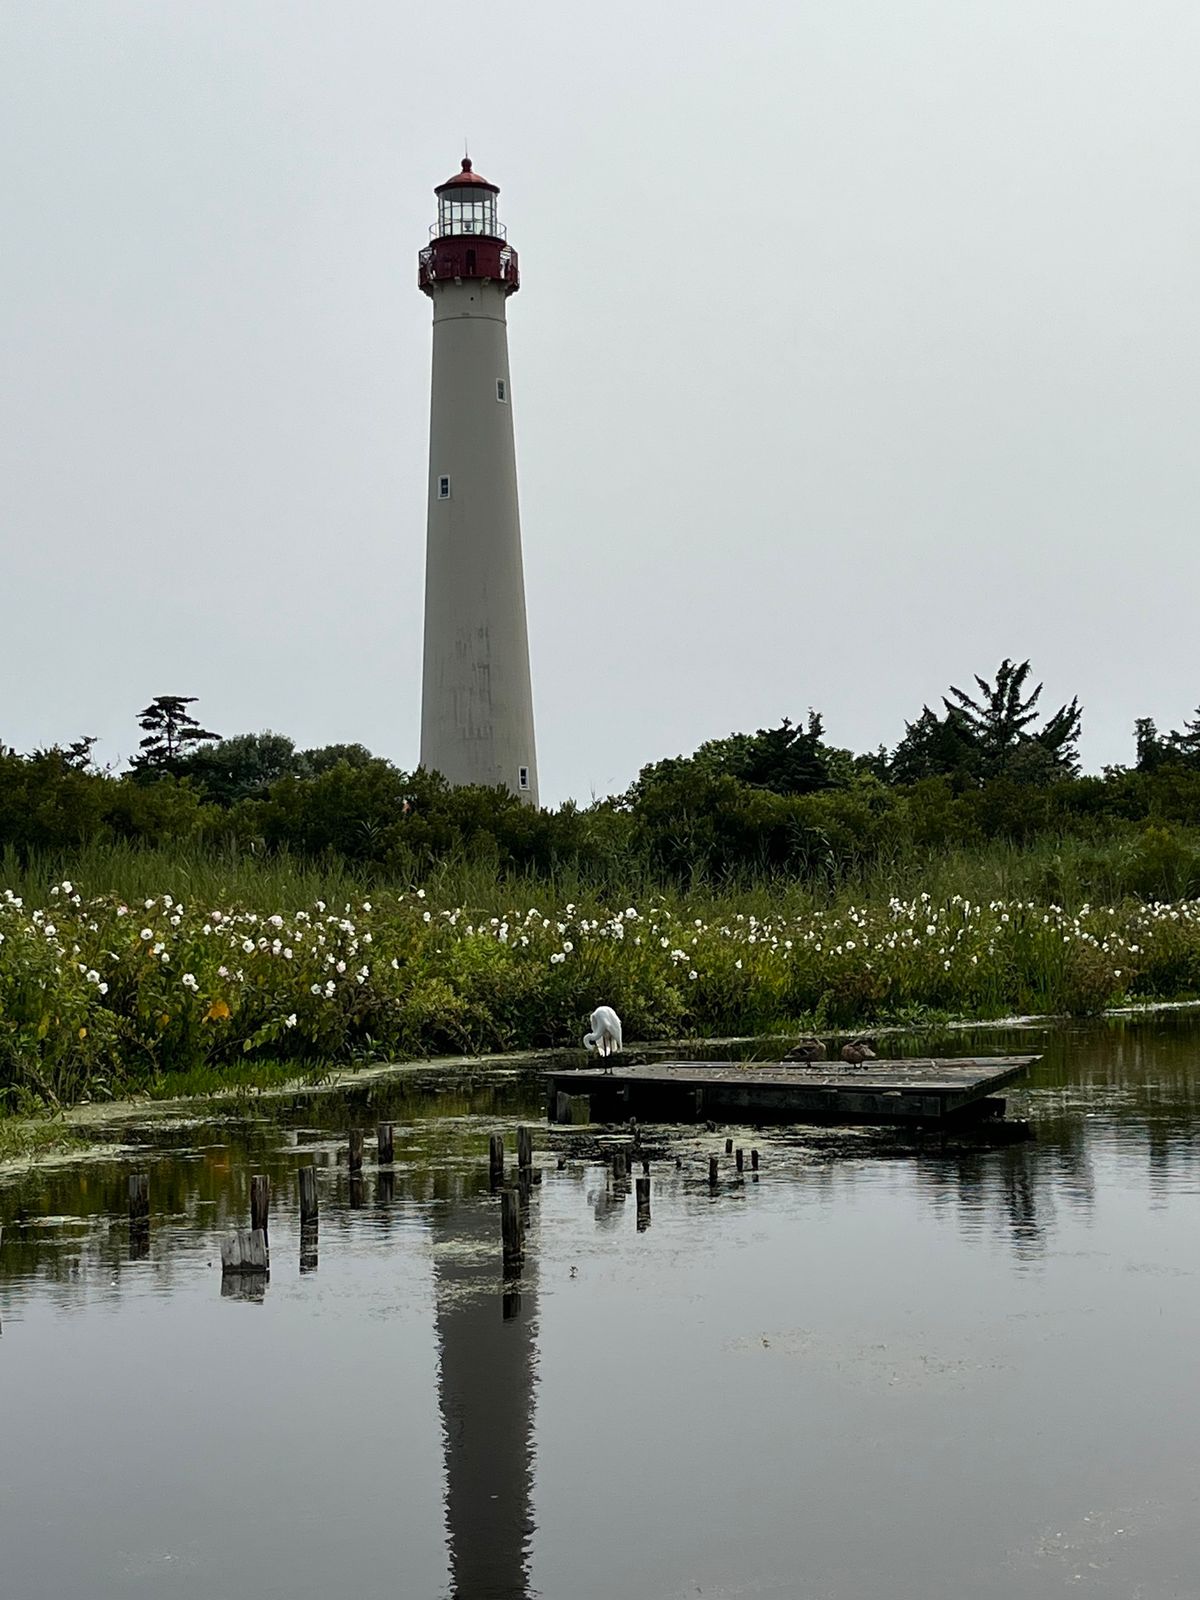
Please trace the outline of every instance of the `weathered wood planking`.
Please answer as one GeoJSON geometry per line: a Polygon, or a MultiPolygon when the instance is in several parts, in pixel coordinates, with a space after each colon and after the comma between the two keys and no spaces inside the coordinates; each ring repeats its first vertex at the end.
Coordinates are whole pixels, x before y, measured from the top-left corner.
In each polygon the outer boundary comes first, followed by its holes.
{"type": "Polygon", "coordinates": [[[1038,1055],[980,1058],[876,1060],[857,1068],[837,1062],[807,1064],[669,1061],[645,1065],[615,1066],[611,1074],[594,1067],[549,1073],[555,1090],[576,1095],[586,1091],[593,1099],[593,1114],[659,1106],[680,1121],[735,1114],[799,1120],[938,1121],[970,1107],[1023,1076],[1038,1055]]]}

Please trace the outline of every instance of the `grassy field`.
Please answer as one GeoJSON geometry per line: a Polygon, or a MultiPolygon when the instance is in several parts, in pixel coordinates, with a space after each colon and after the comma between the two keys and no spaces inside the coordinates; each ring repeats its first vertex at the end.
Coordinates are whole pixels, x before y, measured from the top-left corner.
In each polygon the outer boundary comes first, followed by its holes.
{"type": "Polygon", "coordinates": [[[197,1092],[347,1061],[577,1044],[596,1003],[614,1004],[632,1041],[811,1028],[847,1032],[881,1021],[1034,1012],[1090,1013],[1132,998],[1171,1000],[1200,994],[1200,902],[1092,904],[1080,897],[1070,850],[993,851],[906,862],[830,892],[792,882],[668,893],[639,884],[615,902],[578,883],[500,882],[494,875],[453,869],[419,890],[293,862],[107,848],[63,862],[10,863],[0,883],[0,1102],[9,1110],[145,1091],[197,1092]]]}

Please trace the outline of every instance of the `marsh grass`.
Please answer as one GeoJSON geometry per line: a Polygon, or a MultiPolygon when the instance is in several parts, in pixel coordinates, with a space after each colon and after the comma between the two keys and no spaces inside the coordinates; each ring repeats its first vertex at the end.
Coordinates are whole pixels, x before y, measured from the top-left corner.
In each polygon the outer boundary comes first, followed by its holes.
{"type": "Polygon", "coordinates": [[[0,1106],[56,1105],[142,1093],[161,1098],[281,1083],[346,1062],[577,1045],[594,1005],[616,1005],[631,1041],[864,1028],[879,1023],[1061,1011],[1087,1015],[1130,999],[1175,1000],[1200,994],[1200,900],[1150,904],[1114,893],[1128,867],[1120,850],[1057,844],[902,856],[833,883],[762,878],[724,886],[698,880],[687,890],[637,881],[615,896],[573,875],[503,878],[477,865],[449,863],[420,887],[279,855],[96,846],[70,859],[9,860],[0,887],[0,1106]],[[1111,900],[1097,899],[1095,885],[1114,887],[1111,900]]]}

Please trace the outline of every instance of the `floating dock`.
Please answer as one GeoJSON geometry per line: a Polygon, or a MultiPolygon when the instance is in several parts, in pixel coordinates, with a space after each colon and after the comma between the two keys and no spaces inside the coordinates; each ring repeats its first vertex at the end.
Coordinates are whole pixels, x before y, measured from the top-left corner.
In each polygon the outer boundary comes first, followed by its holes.
{"type": "Polygon", "coordinates": [[[696,1121],[715,1117],[757,1121],[870,1122],[938,1123],[1004,1114],[1004,1101],[990,1098],[996,1091],[1019,1080],[1040,1057],[1029,1055],[979,1058],[876,1060],[856,1068],[837,1061],[810,1065],[799,1063],[667,1061],[644,1065],[614,1065],[611,1074],[597,1067],[551,1072],[550,1117],[551,1121],[583,1121],[579,1097],[587,1096],[590,1120],[601,1121],[633,1116],[678,1121],[696,1121]]]}

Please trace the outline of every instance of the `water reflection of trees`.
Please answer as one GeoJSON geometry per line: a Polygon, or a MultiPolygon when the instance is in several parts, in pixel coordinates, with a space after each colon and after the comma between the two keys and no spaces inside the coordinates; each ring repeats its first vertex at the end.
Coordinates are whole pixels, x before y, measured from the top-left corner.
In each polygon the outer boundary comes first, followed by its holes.
{"type": "MultiPolygon", "coordinates": [[[[164,1290],[249,1214],[249,1173],[262,1170],[271,1175],[276,1212],[297,1215],[300,1157],[322,1168],[323,1240],[327,1245],[354,1226],[353,1213],[373,1205],[384,1228],[395,1201],[449,1202],[464,1164],[483,1164],[488,1133],[499,1118],[543,1115],[543,1088],[536,1070],[481,1070],[464,1072],[422,1071],[339,1090],[278,1098],[244,1097],[212,1112],[204,1124],[173,1125],[149,1116],[139,1124],[96,1130],[96,1138],[140,1142],[142,1151],[40,1166],[0,1186],[0,1219],[5,1226],[0,1284],[42,1282],[68,1307],[116,1296],[132,1274],[150,1272],[164,1290]],[[399,1164],[394,1175],[352,1187],[345,1166],[344,1132],[383,1120],[396,1123],[399,1164]],[[126,1181],[131,1164],[150,1170],[153,1223],[146,1260],[130,1260],[126,1181]]],[[[1116,1161],[1142,1170],[1153,1198],[1165,1205],[1174,1187],[1200,1181],[1200,1073],[1196,1068],[1200,1017],[1192,1012],[1028,1028],[901,1040],[907,1052],[1044,1052],[1027,1088],[1010,1091],[1010,1114],[1031,1119],[1037,1141],[983,1152],[930,1141],[904,1152],[889,1134],[874,1140],[875,1154],[913,1157],[919,1190],[934,1207],[955,1206],[965,1226],[998,1229],[1022,1258],[1041,1251],[1064,1210],[1088,1210],[1095,1202],[1098,1163],[1116,1161]]],[[[620,1209],[597,1189],[593,1205],[600,1226],[619,1226],[620,1209]]],[[[855,1155],[872,1153],[856,1140],[855,1155]]]]}

